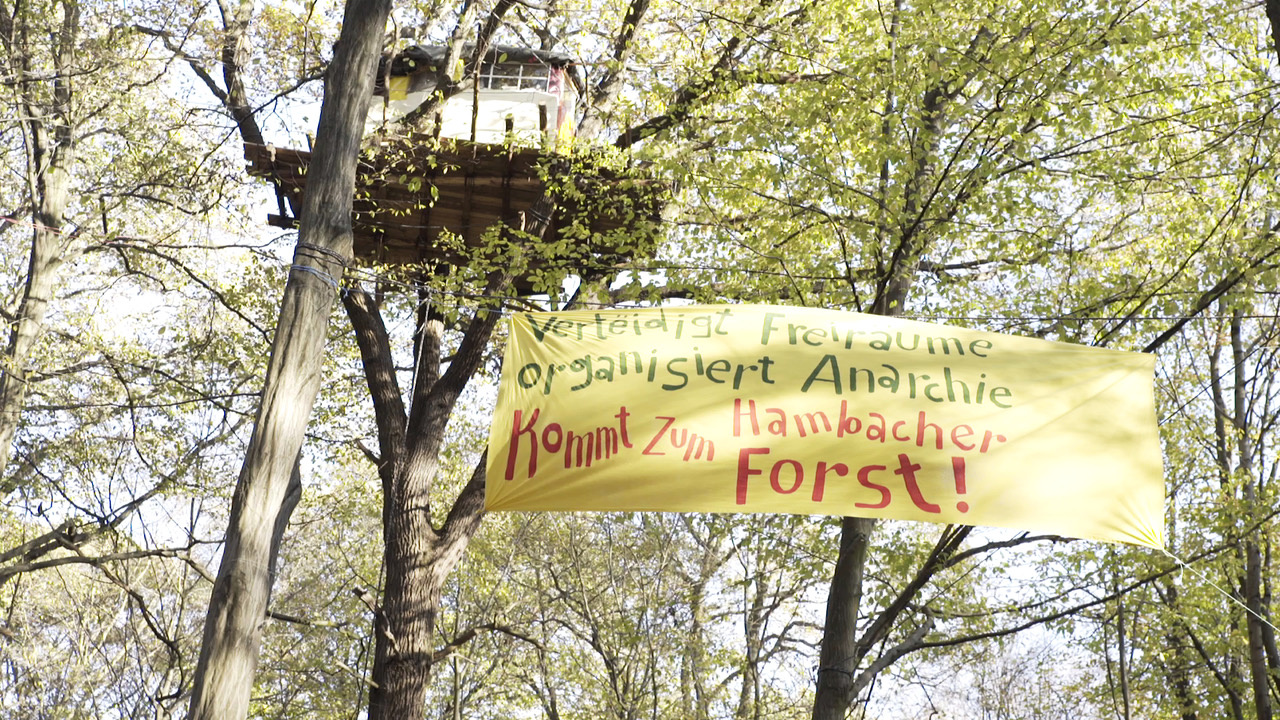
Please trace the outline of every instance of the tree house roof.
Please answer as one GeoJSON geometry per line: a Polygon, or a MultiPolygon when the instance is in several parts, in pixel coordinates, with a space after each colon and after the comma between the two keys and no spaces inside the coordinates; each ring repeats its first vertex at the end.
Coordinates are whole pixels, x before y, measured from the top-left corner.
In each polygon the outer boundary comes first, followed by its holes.
{"type": "MultiPolygon", "coordinates": [[[[428,46],[414,45],[408,47],[391,57],[384,56],[380,62],[379,75],[381,75],[386,63],[390,61],[390,75],[401,76],[425,70],[434,70],[446,61],[449,48],[444,46],[428,46]]],[[[544,64],[554,67],[565,67],[574,63],[573,57],[562,52],[541,50],[505,45],[495,45],[488,48],[484,58],[485,62],[528,63],[544,64]]],[[[470,57],[472,50],[472,45],[465,45],[463,52],[463,57],[470,57]]]]}
{"type": "MultiPolygon", "coordinates": [[[[667,187],[631,169],[617,169],[589,156],[565,156],[534,149],[414,136],[374,136],[368,142],[359,164],[353,211],[354,255],[369,263],[457,265],[468,263],[499,222],[509,221],[518,227],[518,218],[548,189],[544,177],[561,178],[562,200],[540,244],[551,257],[539,259],[539,247],[532,250],[532,267],[611,267],[652,248],[667,187]],[[562,166],[553,176],[546,173],[552,162],[562,166]]],[[[245,143],[249,174],[271,180],[276,190],[280,213],[268,215],[268,223],[278,227],[296,227],[304,193],[311,152],[245,143]]],[[[517,281],[517,288],[527,291],[532,284],[527,277],[517,281]]]]}

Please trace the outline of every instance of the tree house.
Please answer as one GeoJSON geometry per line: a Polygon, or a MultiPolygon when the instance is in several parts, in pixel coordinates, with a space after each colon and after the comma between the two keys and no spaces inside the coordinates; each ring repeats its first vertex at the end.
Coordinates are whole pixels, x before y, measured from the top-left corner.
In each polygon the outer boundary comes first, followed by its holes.
{"type": "MultiPolygon", "coordinates": [[[[389,79],[370,111],[370,127],[379,127],[367,135],[359,165],[353,209],[354,255],[365,263],[426,266],[438,272],[476,260],[502,222],[513,224],[546,192],[557,198],[556,209],[541,242],[528,249],[529,271],[516,279],[516,290],[531,293],[537,272],[561,267],[581,274],[592,269],[606,270],[653,248],[667,187],[634,168],[599,155],[569,152],[579,90],[566,55],[501,47],[491,49],[479,73],[480,87],[469,85],[443,105],[431,133],[391,133],[383,123],[409,113],[430,96],[445,49],[412,47],[390,60],[389,79]]],[[[245,143],[249,174],[270,179],[276,190],[278,212],[267,216],[270,225],[296,228],[311,151],[245,143]]]]}
{"type": "MultiPolygon", "coordinates": [[[[508,46],[493,46],[478,69],[476,80],[464,82],[459,91],[444,102],[435,121],[439,137],[502,145],[512,137],[519,146],[562,146],[574,133],[579,99],[582,95],[582,82],[569,55],[561,53],[508,46]]],[[[441,65],[447,62],[447,48],[414,45],[382,63],[367,126],[369,131],[398,120],[430,99],[436,90],[441,65]]]]}

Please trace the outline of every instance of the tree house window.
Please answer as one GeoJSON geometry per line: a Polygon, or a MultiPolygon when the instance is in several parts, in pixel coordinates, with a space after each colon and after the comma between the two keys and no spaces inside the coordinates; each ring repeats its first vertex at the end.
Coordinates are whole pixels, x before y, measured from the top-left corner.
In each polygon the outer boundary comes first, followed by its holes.
{"type": "MultiPolygon", "coordinates": [[[[493,144],[512,144],[524,147],[566,147],[574,135],[578,108],[583,86],[571,56],[563,53],[510,46],[493,46],[487,51],[473,79],[466,80],[435,110],[435,116],[419,123],[422,128],[434,126],[439,137],[493,144]]],[[[412,46],[382,60],[378,75],[380,84],[374,90],[384,100],[372,104],[366,130],[385,128],[433,99],[441,67],[449,62],[448,49],[442,46],[412,46]]],[[[467,58],[471,50],[464,48],[461,57],[467,58]]]]}
{"type": "Polygon", "coordinates": [[[488,90],[533,90],[548,92],[550,88],[551,67],[540,63],[498,63],[486,62],[481,68],[479,75],[480,88],[488,90]]]}

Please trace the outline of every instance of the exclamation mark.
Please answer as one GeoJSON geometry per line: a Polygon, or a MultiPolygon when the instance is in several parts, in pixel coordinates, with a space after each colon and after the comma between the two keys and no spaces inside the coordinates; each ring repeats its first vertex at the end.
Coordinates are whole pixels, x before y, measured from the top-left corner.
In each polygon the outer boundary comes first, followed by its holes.
{"type": "MultiPolygon", "coordinates": [[[[957,495],[964,495],[967,493],[965,460],[961,457],[952,457],[953,473],[957,495]]],[[[963,513],[968,511],[969,507],[967,502],[962,500],[956,503],[957,509],[963,513]]]]}

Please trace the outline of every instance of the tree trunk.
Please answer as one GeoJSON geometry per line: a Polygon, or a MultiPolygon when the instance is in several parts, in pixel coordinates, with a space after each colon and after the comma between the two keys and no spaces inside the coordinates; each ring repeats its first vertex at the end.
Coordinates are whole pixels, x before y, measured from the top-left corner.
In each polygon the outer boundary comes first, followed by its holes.
{"type": "MultiPolygon", "coordinates": [[[[1167,654],[1172,659],[1166,664],[1172,685],[1173,695],[1177,702],[1180,720],[1198,720],[1188,670],[1189,664],[1185,649],[1185,645],[1180,636],[1178,624],[1173,622],[1165,632],[1164,639],[1167,654]]],[[[1160,591],[1160,595],[1169,609],[1175,613],[1179,610],[1177,586],[1171,583],[1160,591]]]]}
{"type": "Polygon", "coordinates": [[[252,105],[249,101],[243,80],[249,56],[249,43],[247,32],[253,10],[254,0],[237,0],[234,5],[228,0],[219,0],[218,5],[223,21],[224,37],[220,55],[226,95],[222,98],[223,104],[237,124],[237,130],[245,143],[266,144],[256,119],[252,105]]]}
{"type": "Polygon", "coordinates": [[[1270,691],[1271,681],[1263,635],[1264,608],[1261,602],[1261,561],[1257,543],[1250,539],[1246,542],[1245,595],[1245,603],[1250,612],[1246,616],[1249,654],[1249,661],[1255,711],[1257,720],[1272,720],[1273,714],[1270,691]]]}
{"type": "Polygon", "coordinates": [[[701,549],[697,564],[697,574],[686,579],[690,582],[689,596],[690,620],[681,666],[682,715],[690,720],[709,720],[711,713],[711,701],[707,686],[707,656],[706,627],[709,622],[709,611],[707,605],[707,589],[722,562],[717,557],[717,548],[709,532],[705,540],[700,541],[701,549]]]}
{"type": "MultiPolygon", "coordinates": [[[[890,317],[901,316],[928,246],[930,224],[948,220],[927,220],[935,159],[946,128],[950,106],[973,77],[969,76],[936,83],[921,96],[921,130],[912,136],[914,163],[903,181],[901,205],[895,220],[889,210],[891,170],[887,162],[882,166],[879,191],[882,210],[879,237],[884,253],[877,261],[876,292],[870,313],[890,317]]],[[[858,666],[869,648],[856,640],[857,621],[864,590],[865,563],[875,519],[845,517],[842,521],[840,547],[830,589],[821,647],[812,719],[817,720],[844,720],[858,687],[858,666]]],[[[889,31],[891,63],[896,63],[897,36],[904,4],[899,1],[894,4],[889,31]]],[[[893,126],[889,121],[898,102],[891,86],[885,97],[885,121],[882,127],[886,143],[892,140],[893,126]]],[[[976,32],[969,45],[973,51],[989,36],[984,27],[976,32]]]]}
{"type": "Polygon", "coordinates": [[[61,168],[50,167],[42,174],[40,208],[35,217],[38,227],[34,229],[28,270],[21,300],[10,334],[5,353],[3,371],[0,375],[0,478],[0,496],[15,490],[10,473],[4,472],[12,456],[14,438],[21,421],[28,380],[28,362],[42,328],[50,299],[54,291],[66,246],[61,230],[67,195],[67,175],[61,168]]]}
{"type": "Polygon", "coordinates": [[[1117,598],[1116,620],[1117,626],[1117,663],[1121,698],[1122,720],[1132,720],[1132,703],[1129,677],[1130,673],[1128,658],[1129,650],[1126,633],[1124,604],[1122,595],[1117,598]]]}
{"type": "Polygon", "coordinates": [[[247,715],[271,583],[272,548],[279,546],[275,531],[287,521],[289,481],[300,451],[307,420],[318,391],[324,341],[338,278],[351,254],[351,213],[357,155],[373,86],[376,65],[390,4],[389,0],[349,0],[326,87],[293,267],[287,284],[257,418],[234,496],[222,559],[211,599],[193,685],[189,717],[193,720],[237,720],[247,715]]]}
{"type": "MultiPolygon", "coordinates": [[[[395,377],[389,337],[374,299],[358,289],[346,294],[343,302],[355,330],[377,420],[381,453],[379,470],[383,485],[384,557],[386,583],[375,623],[375,651],[369,705],[370,720],[421,717],[432,664],[434,634],[443,585],[482,521],[485,465],[483,457],[466,486],[455,501],[441,527],[433,526],[430,500],[449,419],[458,398],[478,367],[501,314],[497,308],[478,308],[444,374],[437,377],[441,361],[441,321],[428,311],[419,317],[415,380],[407,413],[395,377]]],[[[507,270],[491,274],[484,296],[500,296],[512,278],[507,270]]],[[[541,233],[535,220],[525,226],[541,233]]],[[[550,200],[536,206],[540,211],[550,200]]]]}
{"type": "Polygon", "coordinates": [[[857,624],[864,588],[866,557],[875,523],[873,519],[845,517],[842,521],[840,547],[830,587],[821,647],[812,720],[843,720],[853,699],[852,695],[857,668],[861,657],[857,644],[857,624]]]}
{"type": "MultiPolygon", "coordinates": [[[[1244,602],[1249,611],[1246,616],[1249,666],[1257,720],[1272,720],[1271,682],[1266,645],[1264,641],[1263,626],[1266,610],[1262,603],[1263,570],[1259,531],[1254,529],[1244,541],[1244,571],[1243,586],[1244,602]]],[[[1233,308],[1230,326],[1230,339],[1234,363],[1233,414],[1237,456],[1237,469],[1242,487],[1242,497],[1248,510],[1256,509],[1258,500],[1254,456],[1255,450],[1250,438],[1249,417],[1248,380],[1242,375],[1248,358],[1242,335],[1243,309],[1233,308]]]]}
{"type": "Polygon", "coordinates": [[[54,80],[34,79],[28,38],[28,8],[17,6],[2,40],[18,80],[17,100],[22,114],[22,129],[27,158],[26,184],[34,222],[28,269],[20,302],[14,315],[0,373],[0,496],[15,489],[6,472],[25,400],[29,360],[43,325],[69,242],[63,231],[74,156],[73,122],[71,116],[74,87],[74,51],[80,35],[80,11],[77,2],[60,3],[63,14],[53,52],[54,80]],[[35,98],[37,83],[52,83],[51,99],[42,103],[35,98]]]}
{"type": "Polygon", "coordinates": [[[757,569],[756,577],[746,579],[743,592],[750,597],[744,599],[747,606],[743,619],[744,643],[744,652],[741,668],[741,686],[733,720],[757,720],[760,712],[760,668],[763,645],[766,586],[757,569]]]}

